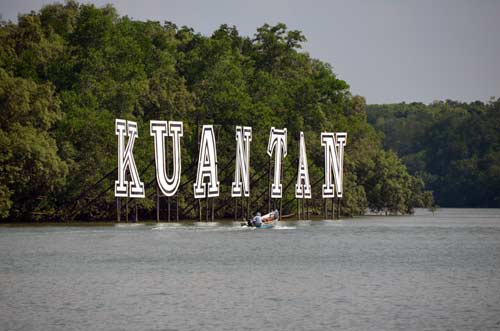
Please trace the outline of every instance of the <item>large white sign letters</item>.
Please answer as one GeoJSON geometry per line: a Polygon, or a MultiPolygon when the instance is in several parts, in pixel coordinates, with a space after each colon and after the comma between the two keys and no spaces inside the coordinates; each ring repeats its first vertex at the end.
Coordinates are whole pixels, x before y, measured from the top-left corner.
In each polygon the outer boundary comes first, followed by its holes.
{"type": "Polygon", "coordinates": [[[133,150],[136,137],[138,137],[137,123],[120,119],[115,119],[115,133],[118,137],[118,179],[115,183],[115,197],[121,197],[144,198],[145,194],[144,183],[140,181],[139,175],[133,154],[133,150]],[[126,170],[129,169],[131,181],[130,182],[126,180],[126,170]],[[128,136],[128,141],[125,147],[125,137],[128,136]]]}
{"type": "MultiPolygon", "coordinates": [[[[163,195],[171,197],[176,194],[180,186],[182,165],[181,150],[181,139],[183,135],[183,121],[167,121],[151,120],[150,125],[150,134],[153,138],[154,144],[157,184],[163,195]],[[166,138],[172,138],[172,149],[167,149],[166,138]],[[172,162],[168,162],[168,150],[172,150],[172,162]],[[167,171],[168,165],[172,164],[172,168],[167,171]]],[[[135,140],[138,136],[138,127],[136,122],[119,119],[115,119],[115,133],[118,138],[118,178],[115,182],[115,197],[145,198],[145,187],[140,178],[133,154],[135,140]]],[[[193,187],[195,199],[218,197],[220,193],[220,184],[218,177],[217,150],[213,125],[203,125],[199,147],[198,167],[193,187]]],[[[322,198],[341,198],[343,194],[343,160],[347,137],[347,132],[322,132],[321,137],[321,144],[324,149],[324,182],[322,188],[322,198]]],[[[246,126],[236,126],[235,138],[236,142],[236,150],[234,180],[231,186],[231,197],[250,197],[250,146],[252,139],[252,127],[246,126]]],[[[271,198],[282,198],[283,194],[282,175],[283,161],[287,154],[287,128],[277,129],[271,126],[267,149],[267,154],[272,158],[274,153],[274,168],[273,181],[271,185],[271,198]]],[[[310,182],[304,133],[300,132],[298,169],[295,187],[295,198],[310,199],[312,195],[312,188],[310,182]]]]}
{"type": "Polygon", "coordinates": [[[308,169],[306,149],[304,136],[303,132],[300,132],[299,161],[298,169],[297,182],[295,186],[295,198],[302,198],[311,199],[311,188],[308,169]]]}
{"type": "Polygon", "coordinates": [[[272,158],[273,151],[274,149],[275,153],[274,180],[272,185],[271,196],[273,198],[282,198],[281,170],[282,164],[282,160],[287,154],[287,129],[275,129],[273,126],[270,131],[269,140],[267,150],[268,155],[272,158]]]}
{"type": "Polygon", "coordinates": [[[343,132],[336,133],[324,132],[321,135],[321,144],[324,148],[324,161],[325,181],[323,185],[323,198],[333,198],[336,196],[341,198],[343,193],[343,158],[344,148],[346,144],[347,133],[343,132]],[[332,172],[333,174],[334,184],[332,181],[332,172]]]}
{"type": "Polygon", "coordinates": [[[193,184],[194,190],[194,197],[198,199],[208,197],[215,197],[219,196],[219,183],[217,173],[217,156],[214,130],[212,125],[203,125],[201,140],[200,145],[198,165],[196,179],[195,183],[193,184]],[[208,183],[204,182],[206,176],[208,179],[208,183]],[[208,193],[206,188],[207,184],[208,184],[208,193]]]}
{"type": "Polygon", "coordinates": [[[252,139],[252,128],[244,126],[245,127],[237,126],[235,138],[237,143],[236,146],[236,154],[235,177],[232,183],[231,197],[240,197],[242,196],[249,197],[250,195],[250,143],[252,139]]]}
{"type": "Polygon", "coordinates": [[[155,161],[156,167],[156,176],[158,185],[161,191],[165,196],[170,197],[175,195],[179,186],[181,174],[181,160],[180,139],[183,135],[183,123],[176,121],[150,121],[150,133],[154,138],[155,161]],[[167,163],[165,149],[165,137],[172,137],[173,142],[172,147],[173,166],[172,177],[168,177],[166,167],[167,163]]]}

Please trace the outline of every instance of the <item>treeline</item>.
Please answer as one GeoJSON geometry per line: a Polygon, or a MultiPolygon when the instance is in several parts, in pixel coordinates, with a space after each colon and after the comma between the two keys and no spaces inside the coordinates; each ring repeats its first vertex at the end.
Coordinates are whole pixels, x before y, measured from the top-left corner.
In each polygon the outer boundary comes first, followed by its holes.
{"type": "Polygon", "coordinates": [[[480,102],[464,103],[449,100],[436,102],[426,105],[421,103],[376,105],[367,106],[368,121],[384,134],[383,144],[385,148],[392,150],[400,156],[412,174],[424,180],[427,189],[432,190],[437,204],[449,207],[500,207],[500,99],[493,99],[487,103],[480,102]]]}
{"type": "MultiPolygon", "coordinates": [[[[93,5],[71,2],[47,5],[39,11],[19,16],[18,23],[2,22],[0,28],[0,201],[0,218],[6,220],[86,220],[115,219],[117,213],[113,185],[117,175],[117,141],[114,128],[115,117],[138,121],[139,136],[133,153],[142,179],[146,185],[147,199],[137,199],[140,218],[154,219],[156,199],[153,144],[149,132],[149,120],[184,120],[182,147],[183,172],[178,196],[170,200],[172,210],[179,211],[181,218],[196,218],[199,206],[193,197],[192,182],[197,164],[199,127],[203,124],[216,124],[221,197],[212,200],[216,217],[232,217],[235,209],[229,190],[234,175],[235,125],[253,126],[253,140],[251,146],[251,201],[238,201],[240,206],[248,204],[252,212],[267,210],[267,172],[269,161],[266,150],[270,126],[288,128],[288,155],[285,160],[283,185],[285,189],[283,204],[284,212],[293,212],[295,205],[293,195],[297,165],[299,131],[305,132],[313,194],[309,209],[319,214],[322,210],[321,187],[323,172],[323,153],[319,138],[322,131],[347,131],[348,137],[344,168],[344,196],[341,210],[344,215],[362,215],[367,208],[394,213],[411,213],[413,207],[431,203],[429,192],[423,192],[423,181],[409,175],[406,168],[394,153],[382,150],[380,137],[366,121],[364,98],[350,95],[348,84],[335,76],[330,65],[312,58],[299,50],[306,39],[301,32],[288,30],[284,24],[260,26],[253,37],[240,36],[236,28],[222,25],[210,36],[204,36],[187,27],[179,27],[169,22],[139,21],[118,15],[112,6],[97,8],[93,5]]],[[[165,219],[166,200],[161,199],[162,218],[165,219]]]]}

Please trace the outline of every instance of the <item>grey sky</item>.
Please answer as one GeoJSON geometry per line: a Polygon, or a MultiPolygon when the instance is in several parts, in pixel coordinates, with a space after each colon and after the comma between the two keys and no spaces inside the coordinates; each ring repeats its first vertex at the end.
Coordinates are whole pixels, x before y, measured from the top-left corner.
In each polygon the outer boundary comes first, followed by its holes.
{"type": "MultiPolygon", "coordinates": [[[[207,36],[221,24],[235,25],[242,35],[253,36],[257,27],[265,23],[285,22],[290,29],[302,30],[308,39],[304,49],[313,56],[331,64],[336,74],[350,84],[352,93],[365,96],[368,103],[405,102],[418,101],[428,103],[434,100],[451,99],[465,101],[481,100],[486,101],[492,96],[500,97],[500,1],[461,1],[457,0],[413,1],[276,1],[268,0],[238,1],[232,0],[204,1],[152,0],[148,1],[120,0],[94,0],[98,6],[108,3],[113,3],[121,15],[127,15],[135,19],[168,20],[177,24],[191,27],[207,36]]],[[[38,0],[0,0],[0,9],[3,19],[15,20],[18,12],[24,13],[40,9],[42,5],[54,1],[38,0]]]]}

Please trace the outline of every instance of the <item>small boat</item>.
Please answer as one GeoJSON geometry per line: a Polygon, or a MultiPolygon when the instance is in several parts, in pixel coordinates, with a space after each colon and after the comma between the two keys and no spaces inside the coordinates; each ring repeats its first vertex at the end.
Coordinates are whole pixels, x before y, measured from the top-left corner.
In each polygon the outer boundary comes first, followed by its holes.
{"type": "Polygon", "coordinates": [[[260,227],[259,228],[263,229],[276,227],[275,226],[278,224],[279,218],[279,214],[276,212],[271,212],[263,216],[262,217],[262,223],[260,227]]]}
{"type": "Polygon", "coordinates": [[[254,227],[260,229],[267,229],[275,227],[278,224],[279,220],[279,214],[277,210],[262,216],[261,217],[261,225],[257,227],[257,226],[253,225],[253,224],[252,220],[248,220],[248,222],[240,224],[243,226],[248,227],[254,227]]]}

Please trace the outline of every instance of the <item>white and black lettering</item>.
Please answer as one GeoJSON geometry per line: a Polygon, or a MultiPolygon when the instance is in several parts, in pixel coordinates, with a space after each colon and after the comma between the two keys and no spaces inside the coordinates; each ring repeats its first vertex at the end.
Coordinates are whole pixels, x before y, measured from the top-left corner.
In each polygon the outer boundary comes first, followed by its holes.
{"type": "Polygon", "coordinates": [[[159,188],[164,195],[168,197],[174,196],[176,193],[180,183],[181,171],[181,160],[180,139],[183,135],[183,123],[179,121],[150,121],[150,133],[154,138],[155,161],[156,167],[156,177],[159,188]],[[172,137],[173,142],[172,147],[173,169],[171,177],[168,177],[166,166],[167,163],[165,149],[165,138],[172,137]]]}
{"type": "Polygon", "coordinates": [[[236,153],[235,176],[234,182],[232,184],[231,196],[234,197],[242,197],[240,196],[249,197],[250,195],[250,143],[252,139],[252,127],[246,127],[237,126],[235,138],[237,143],[236,146],[236,153]]]}
{"type": "Polygon", "coordinates": [[[115,183],[115,197],[120,197],[145,198],[145,192],[144,183],[140,181],[139,174],[135,162],[133,151],[135,140],[138,135],[137,123],[120,119],[116,119],[115,124],[115,133],[118,137],[118,179],[115,183]],[[130,182],[126,180],[126,173],[127,167],[129,171],[131,180],[130,182]],[[125,144],[125,135],[129,138],[126,147],[125,144]]]}

